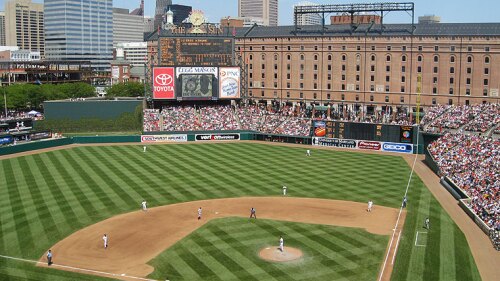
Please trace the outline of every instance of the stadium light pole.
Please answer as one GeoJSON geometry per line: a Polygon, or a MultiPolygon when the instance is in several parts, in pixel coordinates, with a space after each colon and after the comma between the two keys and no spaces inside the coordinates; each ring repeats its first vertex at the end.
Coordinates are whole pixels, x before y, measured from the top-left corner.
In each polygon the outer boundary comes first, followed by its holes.
{"type": "Polygon", "coordinates": [[[3,90],[4,102],[5,118],[7,118],[7,104],[6,91],[4,86],[3,85],[3,81],[4,80],[0,79],[0,84],[3,90]]]}

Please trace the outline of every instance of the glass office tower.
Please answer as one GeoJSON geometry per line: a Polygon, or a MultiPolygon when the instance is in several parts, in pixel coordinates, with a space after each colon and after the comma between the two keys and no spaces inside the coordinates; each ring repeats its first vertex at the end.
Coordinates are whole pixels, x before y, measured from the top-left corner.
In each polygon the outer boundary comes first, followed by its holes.
{"type": "Polygon", "coordinates": [[[45,51],[47,60],[77,61],[90,61],[94,71],[110,71],[110,62],[113,57],[112,53],[113,43],[113,0],[44,0],[45,28],[45,51]]]}

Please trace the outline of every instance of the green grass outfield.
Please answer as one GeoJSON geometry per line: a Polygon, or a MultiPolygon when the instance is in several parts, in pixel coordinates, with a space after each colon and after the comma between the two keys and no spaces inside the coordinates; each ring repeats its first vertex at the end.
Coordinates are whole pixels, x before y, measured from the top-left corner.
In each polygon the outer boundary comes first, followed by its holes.
{"type": "MultiPolygon", "coordinates": [[[[37,259],[53,244],[79,229],[117,214],[137,210],[143,197],[152,206],[211,198],[279,195],[283,184],[287,185],[290,196],[326,198],[366,202],[370,199],[377,205],[399,207],[411,169],[402,158],[387,155],[363,154],[346,151],[312,150],[312,157],[305,157],[305,149],[262,144],[240,143],[200,144],[149,146],[147,153],[142,153],[142,146],[81,147],[0,161],[0,255],[37,259]]],[[[481,280],[464,236],[416,176],[410,186],[407,218],[395,265],[393,280],[481,280]],[[430,216],[432,230],[427,234],[425,247],[414,247],[416,231],[422,231],[423,219],[430,216]]],[[[37,267],[20,262],[10,261],[0,258],[0,280],[97,280],[93,277],[37,267]]],[[[356,271],[365,265],[360,261],[349,268],[356,271]]],[[[188,268],[191,255],[186,255],[183,263],[188,268]]],[[[238,243],[228,245],[238,249],[238,243]]],[[[360,250],[354,246],[353,253],[360,250]]],[[[278,276],[269,279],[281,280],[278,276]]],[[[328,280],[335,280],[335,274],[328,280]]]]}

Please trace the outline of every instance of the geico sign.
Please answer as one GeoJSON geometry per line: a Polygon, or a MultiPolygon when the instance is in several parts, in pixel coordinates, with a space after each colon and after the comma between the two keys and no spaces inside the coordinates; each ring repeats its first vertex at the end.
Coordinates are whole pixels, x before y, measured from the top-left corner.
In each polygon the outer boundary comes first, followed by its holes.
{"type": "Polygon", "coordinates": [[[389,151],[396,151],[407,152],[411,151],[411,146],[402,144],[386,143],[384,144],[383,145],[383,149],[389,151]]]}

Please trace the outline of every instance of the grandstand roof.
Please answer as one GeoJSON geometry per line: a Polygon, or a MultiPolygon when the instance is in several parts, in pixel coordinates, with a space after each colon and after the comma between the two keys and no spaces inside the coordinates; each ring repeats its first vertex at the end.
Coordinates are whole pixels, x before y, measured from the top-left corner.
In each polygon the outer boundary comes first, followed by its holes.
{"type": "MultiPolygon", "coordinates": [[[[354,31],[350,24],[343,24],[341,25],[326,25],[323,34],[320,25],[315,25],[299,26],[297,32],[295,32],[295,26],[261,26],[236,28],[236,38],[248,37],[246,38],[265,37],[306,37],[329,36],[363,36],[371,24],[360,24],[354,31]]],[[[415,30],[414,35],[419,36],[500,36],[500,23],[436,23],[434,24],[415,24],[415,30]]],[[[411,34],[411,24],[383,24],[383,32],[380,32],[381,28],[381,24],[376,24],[367,32],[368,36],[407,36],[411,34]]],[[[157,40],[157,31],[149,36],[148,40],[157,40]]],[[[161,34],[165,36],[169,35],[170,31],[162,29],[161,34]]]]}

